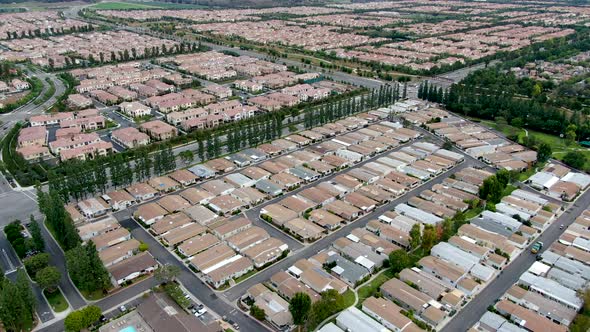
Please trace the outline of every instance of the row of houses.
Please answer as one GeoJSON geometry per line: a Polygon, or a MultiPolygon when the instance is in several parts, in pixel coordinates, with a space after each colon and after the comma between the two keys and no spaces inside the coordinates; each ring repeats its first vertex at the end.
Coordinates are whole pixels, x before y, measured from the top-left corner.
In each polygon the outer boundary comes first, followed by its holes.
{"type": "MultiPolygon", "coordinates": [[[[450,314],[459,310],[493,278],[507,263],[507,258],[496,254],[493,248],[485,246],[473,238],[458,234],[432,247],[430,255],[422,258],[414,268],[407,268],[401,271],[398,277],[385,282],[380,288],[383,299],[369,298],[362,306],[362,312],[343,312],[341,319],[337,318],[337,326],[344,330],[354,330],[359,327],[349,316],[356,317],[363,324],[375,325],[368,330],[376,327],[374,319],[387,328],[399,331],[414,328],[410,320],[400,320],[404,312],[413,312],[415,318],[436,329],[445,324],[450,314]]],[[[476,196],[472,193],[443,182],[423,191],[419,196],[423,201],[418,209],[404,202],[393,209],[368,222],[365,229],[357,229],[348,236],[349,240],[360,239],[359,235],[375,237],[395,247],[387,250],[409,249],[409,231],[415,225],[437,224],[441,222],[444,211],[441,207],[452,210],[448,213],[454,213],[468,207],[457,204],[476,196]],[[429,197],[431,201],[426,201],[425,197],[429,197]],[[398,207],[405,206],[405,210],[398,207]]],[[[476,189],[490,173],[473,168],[466,168],[455,173],[457,177],[467,177],[471,182],[462,182],[476,189]]],[[[375,240],[364,239],[368,243],[376,243],[375,240]]]]}
{"type": "MultiPolygon", "coordinates": [[[[165,114],[180,111],[189,108],[213,103],[216,99],[214,95],[190,88],[177,92],[173,92],[162,95],[158,95],[145,98],[142,102],[137,101],[137,97],[126,98],[125,101],[119,104],[119,109],[122,113],[135,118],[145,116],[151,114],[152,109],[165,114]]],[[[137,95],[139,93],[129,90],[129,93],[124,93],[129,96],[133,94],[137,95]]]]}
{"type": "MultiPolygon", "coordinates": [[[[238,173],[229,174],[222,178],[201,183],[198,187],[191,187],[177,194],[165,195],[157,201],[139,206],[134,214],[136,219],[149,226],[151,231],[167,245],[177,248],[180,253],[188,258],[196,255],[209,255],[208,250],[223,251],[230,254],[221,244],[223,244],[244,257],[255,257],[250,259],[252,268],[258,268],[269,263],[270,252],[275,252],[274,257],[281,254],[288,248],[278,240],[267,238],[268,234],[260,228],[255,228],[243,234],[236,234],[226,243],[217,243],[207,229],[209,225],[224,224],[219,215],[230,215],[240,208],[245,208],[260,202],[270,196],[255,186],[256,182],[271,177],[271,173],[260,167],[251,166],[238,173]],[[264,239],[259,248],[242,248],[240,237],[264,239]],[[264,253],[255,253],[265,247],[264,253]]],[[[109,210],[125,208],[138,202],[152,199],[161,194],[166,194],[196,183],[199,179],[211,177],[268,157],[262,149],[248,149],[238,154],[210,161],[189,170],[178,170],[166,176],[158,177],[143,183],[134,184],[124,190],[114,191],[100,197],[78,202],[76,212],[88,218],[94,218],[109,212],[109,210]]],[[[197,271],[205,271],[204,276],[212,285],[219,287],[232,278],[236,278],[250,268],[242,258],[233,256],[226,258],[228,262],[212,267],[228,265],[228,269],[219,270],[227,273],[211,273],[218,270],[205,266],[193,266],[197,271]],[[230,266],[244,266],[237,272],[227,272],[230,266]]],[[[283,148],[288,151],[296,148],[302,144],[308,144],[313,140],[297,135],[291,135],[285,139],[276,141],[268,145],[281,152],[283,148]]],[[[291,154],[283,156],[287,167],[296,160],[298,165],[305,162],[296,158],[318,158],[310,152],[302,154],[296,151],[291,154]]],[[[318,140],[324,136],[311,132],[302,134],[318,140]]],[[[346,123],[350,126],[364,120],[350,118],[346,123]]],[[[305,178],[289,175],[298,183],[306,182],[305,178]]],[[[348,129],[341,123],[338,128],[344,132],[348,129]]],[[[218,252],[211,257],[223,257],[218,252]]],[[[201,256],[197,260],[197,262],[203,261],[201,256]]],[[[227,241],[217,237],[221,241],[227,241]]]]}
{"type": "MultiPolygon", "coordinates": [[[[290,231],[295,228],[294,224],[308,223],[308,229],[315,229],[314,234],[320,236],[341,226],[371,212],[378,206],[391,201],[424,181],[432,178],[453,167],[462,160],[462,156],[440,148],[434,144],[422,142],[416,142],[409,146],[399,149],[367,163],[360,167],[348,170],[336,176],[329,181],[325,181],[278,202],[264,207],[260,214],[262,218],[290,231]],[[424,176],[420,177],[413,176],[419,172],[424,176]],[[410,160],[402,161],[402,157],[408,157],[410,160]],[[442,155],[454,159],[445,159],[442,155]],[[437,165],[433,160],[439,161],[437,165]]],[[[350,150],[336,151],[336,155],[346,155],[350,150]]],[[[308,236],[302,238],[306,240],[313,240],[317,238],[308,236]]],[[[390,133],[398,133],[397,129],[390,133]]],[[[408,243],[402,243],[403,247],[408,243]]]]}
{"type": "Polygon", "coordinates": [[[215,51],[210,51],[193,54],[178,55],[173,57],[157,59],[162,63],[174,63],[180,71],[201,77],[208,80],[219,81],[233,78],[239,75],[256,76],[286,71],[287,66],[247,56],[234,56],[225,54],[215,51]]]}
{"type": "Polygon", "coordinates": [[[279,239],[273,238],[263,229],[255,226],[246,218],[229,219],[221,217],[205,207],[196,200],[191,203],[181,197],[195,198],[195,188],[190,188],[178,195],[171,195],[165,196],[157,201],[140,206],[134,215],[139,220],[147,225],[151,234],[158,238],[162,243],[174,251],[196,271],[202,274],[202,278],[216,289],[251,271],[262,268],[285,256],[288,252],[288,245],[279,239]],[[154,221],[148,224],[143,221],[151,216],[154,221]]]}
{"type": "MultiPolygon", "coordinates": [[[[243,297],[244,303],[254,303],[265,308],[266,319],[277,328],[284,328],[290,321],[287,305],[268,308],[265,304],[271,299],[279,303],[286,303],[298,292],[306,292],[314,302],[320,298],[323,291],[334,289],[341,293],[357,285],[380,269],[388,254],[401,248],[409,248],[409,232],[414,224],[424,224],[442,222],[444,213],[455,213],[469,208],[465,202],[476,199],[479,186],[493,173],[469,167],[456,172],[451,179],[422,192],[419,197],[423,202],[410,199],[418,208],[404,203],[409,209],[394,209],[369,222],[366,227],[353,230],[350,234],[333,242],[331,247],[306,260],[300,260],[286,271],[277,273],[264,285],[254,285],[243,297]]],[[[345,311],[336,319],[336,325],[329,324],[324,331],[386,330],[406,331],[421,330],[404,314],[410,311],[414,312],[414,317],[435,328],[442,326],[452,312],[459,310],[505,267],[509,258],[519,254],[518,244],[505,237],[466,223],[456,236],[433,247],[431,255],[420,260],[417,267],[403,270],[398,277],[387,282],[380,289],[383,299],[369,298],[363,304],[361,310],[345,311]]],[[[514,194],[530,200],[544,203],[539,195],[528,192],[518,192],[514,194]]],[[[535,237],[538,231],[523,225],[524,236],[535,237]]],[[[282,209],[277,217],[289,212],[282,209]]],[[[359,187],[363,183],[357,179],[359,187]]]]}
{"type": "MultiPolygon", "coordinates": [[[[560,212],[561,205],[549,201],[537,195],[531,196],[530,192],[518,189],[509,195],[502,198],[500,203],[495,205],[496,211],[484,211],[481,215],[477,223],[482,224],[494,224],[499,228],[504,228],[507,233],[515,232],[524,224],[528,225],[538,231],[543,232],[556,218],[556,214],[560,212]]],[[[509,235],[516,239],[516,234],[509,235]]],[[[521,241],[524,245],[527,241],[521,241]]]]}
{"type": "Polygon", "coordinates": [[[584,304],[579,294],[587,289],[590,278],[589,256],[590,252],[588,247],[578,244],[588,239],[587,228],[590,223],[590,211],[585,210],[566,230],[557,242],[553,243],[527,271],[522,274],[516,284],[503,294],[495,306],[495,312],[486,312],[470,331],[490,332],[509,328],[514,331],[567,331],[584,304]]]}
{"type": "MultiPolygon", "coordinates": [[[[116,86],[124,87],[133,84],[138,84],[145,83],[149,81],[158,80],[170,74],[170,72],[160,68],[151,68],[143,65],[139,62],[129,62],[113,65],[107,65],[96,68],[83,68],[71,70],[70,74],[81,83],[76,87],[77,93],[84,93],[96,90],[106,90],[116,86]]],[[[116,92],[118,90],[113,90],[108,93],[116,92]]]]}
{"type": "Polygon", "coordinates": [[[132,238],[130,232],[126,229],[121,227],[117,220],[112,217],[107,217],[100,220],[84,223],[77,226],[78,233],[84,242],[91,241],[95,246],[98,253],[99,257],[111,276],[112,284],[118,287],[141,276],[152,272],[158,268],[159,264],[151,255],[148,251],[140,251],[140,242],[132,238]]]}
{"type": "Polygon", "coordinates": [[[105,120],[104,118],[97,109],[91,108],[92,109],[80,110],[73,112],[69,112],[51,113],[32,116],[29,120],[31,127],[41,127],[55,125],[59,125],[60,128],[68,128],[77,127],[83,130],[95,130],[105,128],[105,120]]]}
{"type": "MultiPolygon", "coordinates": [[[[321,293],[329,289],[333,289],[341,293],[360,284],[374,273],[380,270],[391,252],[402,248],[394,235],[386,231],[380,232],[369,226],[375,222],[381,224],[377,219],[364,228],[354,229],[350,234],[334,241],[331,246],[308,259],[300,260],[286,270],[274,274],[267,283],[254,285],[242,296],[243,304],[255,304],[265,310],[266,320],[279,329],[285,328],[292,324],[292,319],[288,311],[289,300],[298,292],[306,292],[314,302],[321,298],[321,293]],[[286,306],[268,306],[269,298],[276,303],[287,303],[286,306]]],[[[358,168],[363,172],[346,172],[335,177],[332,182],[324,182],[311,188],[319,190],[315,194],[321,199],[314,203],[311,195],[304,190],[296,195],[288,197],[276,203],[264,207],[265,213],[271,213],[273,220],[286,221],[285,226],[290,223],[287,219],[300,220],[307,218],[328,229],[334,229],[347,220],[341,216],[325,208],[315,209],[314,205],[330,204],[341,202],[356,210],[350,214],[350,220],[364,213],[370,213],[370,208],[364,211],[351,203],[340,200],[331,200],[326,194],[327,202],[323,201],[319,191],[323,190],[337,194],[347,192],[363,191],[374,194],[373,198],[377,199],[379,193],[391,199],[395,190],[399,196],[410,187],[385,177],[381,180],[379,175],[371,172],[379,169],[378,165],[372,165],[371,169],[358,168]],[[388,190],[383,190],[388,186],[393,186],[388,190]]],[[[417,331],[421,330],[401,313],[401,308],[387,300],[371,298],[366,304],[375,311],[390,319],[388,328],[399,325],[399,330],[406,328],[417,331]],[[387,315],[378,307],[388,306],[387,315]],[[386,303],[372,303],[379,300],[386,303]]],[[[440,149],[433,144],[418,142],[408,146],[417,151],[435,153],[440,149]]],[[[405,179],[415,187],[422,181],[398,171],[395,178],[405,179]]],[[[456,291],[446,297],[447,301],[457,304],[463,293],[456,291]]],[[[463,159],[458,155],[455,161],[447,161],[446,166],[450,168],[463,159]]],[[[450,286],[440,286],[451,293],[450,286]]],[[[354,198],[349,202],[357,202],[354,198]]],[[[432,317],[437,317],[433,312],[432,317]]]]}
{"type": "Polygon", "coordinates": [[[512,142],[478,124],[467,121],[444,110],[443,110],[423,104],[419,104],[412,108],[403,107],[399,109],[403,118],[408,121],[416,125],[420,125],[425,127],[436,135],[441,137],[451,142],[471,156],[479,159],[499,169],[504,169],[518,171],[522,171],[532,166],[537,161],[537,155],[535,151],[529,150],[523,146],[512,142]]]}
{"type": "MultiPolygon", "coordinates": [[[[486,225],[494,223],[493,218],[503,219],[507,215],[494,216],[491,211],[483,211],[482,216],[490,219],[483,222],[471,222],[460,227],[458,233],[445,242],[440,242],[431,249],[430,255],[421,259],[414,268],[402,270],[397,278],[389,280],[379,288],[383,299],[370,298],[365,301],[360,310],[349,310],[341,313],[334,324],[324,327],[321,331],[339,331],[356,330],[381,331],[385,328],[396,331],[403,331],[416,329],[403,313],[413,312],[413,317],[436,329],[444,325],[451,313],[459,310],[505,267],[509,259],[519,254],[538,234],[538,230],[519,223],[509,235],[496,233],[486,225]]],[[[386,212],[375,220],[369,221],[365,229],[355,229],[345,240],[341,239],[334,242],[333,247],[338,248],[347,243],[351,245],[358,241],[377,245],[377,240],[365,238],[368,234],[390,245],[389,250],[409,247],[409,232],[413,225],[440,223],[443,217],[450,217],[440,206],[450,210],[451,215],[468,207],[460,203],[476,200],[478,188],[491,173],[469,167],[455,173],[453,177],[422,192],[419,196],[410,198],[407,204],[399,204],[393,211],[386,212]],[[406,208],[399,209],[400,205],[406,208]]],[[[544,211],[549,208],[558,209],[557,205],[549,203],[542,197],[534,193],[518,189],[510,196],[505,197],[504,203],[530,208],[536,211],[544,211]]],[[[337,272],[346,270],[346,264],[338,264],[337,272]]],[[[349,268],[347,275],[354,275],[354,269],[349,268]]],[[[353,254],[346,258],[354,258],[353,254]]]]}
{"type": "Polygon", "coordinates": [[[300,103],[303,102],[320,100],[328,97],[332,93],[331,89],[323,87],[316,87],[309,84],[297,84],[297,85],[286,87],[279,92],[274,92],[267,94],[253,97],[248,99],[248,103],[267,111],[274,111],[286,107],[291,107],[300,103]]]}
{"type": "Polygon", "coordinates": [[[254,106],[245,105],[237,100],[229,100],[207,105],[203,107],[196,108],[192,108],[185,110],[172,112],[166,115],[167,122],[176,126],[180,126],[187,131],[215,127],[222,123],[236,121],[249,118],[260,112],[258,108],[254,106]]]}
{"type": "MultiPolygon", "coordinates": [[[[140,202],[150,200],[159,195],[169,193],[184,187],[193,185],[199,181],[207,180],[222,174],[232,172],[239,168],[245,168],[237,175],[232,175],[224,181],[223,187],[230,186],[235,189],[230,183],[242,183],[250,181],[265,180],[276,174],[272,181],[286,188],[293,188],[301,184],[304,180],[285,174],[277,175],[288,166],[279,163],[271,162],[249,167],[251,164],[261,162],[268,158],[292,152],[302,145],[307,144],[344,133],[349,130],[356,129],[358,125],[372,121],[376,121],[377,117],[366,114],[360,114],[345,120],[300,132],[296,135],[290,135],[284,139],[280,139],[238,152],[223,158],[214,159],[187,169],[178,170],[167,175],[154,178],[148,181],[134,184],[122,190],[111,191],[100,197],[90,198],[75,205],[68,205],[67,207],[75,220],[100,217],[109,211],[123,209],[140,202]]],[[[202,195],[203,189],[194,194],[193,201],[202,196],[198,201],[205,204],[216,195],[209,192],[202,195]]],[[[253,195],[255,190],[245,189],[234,192],[244,200],[249,193],[251,202],[257,202],[257,195],[253,195]]],[[[218,192],[218,182],[214,182],[208,186],[211,191],[218,192]]]]}
{"type": "Polygon", "coordinates": [[[577,172],[560,163],[554,162],[547,164],[542,170],[536,173],[529,178],[525,182],[534,188],[554,198],[566,201],[574,201],[579,194],[587,189],[590,185],[590,176],[581,172],[577,172]]]}
{"type": "Polygon", "coordinates": [[[235,88],[253,93],[261,92],[264,88],[269,89],[277,89],[316,79],[320,77],[320,74],[316,73],[309,73],[297,74],[287,71],[280,72],[257,76],[255,76],[247,80],[239,80],[234,82],[233,85],[235,88]]]}
{"type": "Polygon", "coordinates": [[[26,81],[16,78],[14,78],[8,83],[4,81],[0,81],[0,93],[11,92],[17,92],[29,89],[31,88],[30,84],[26,81]]]}
{"type": "MultiPolygon", "coordinates": [[[[104,141],[95,133],[86,131],[104,128],[106,124],[105,118],[101,115],[95,115],[99,112],[94,109],[77,112],[76,117],[64,118],[59,122],[60,128],[56,130],[54,141],[48,142],[48,132],[45,125],[37,125],[43,121],[37,122],[31,122],[32,126],[21,129],[17,141],[17,152],[26,160],[37,160],[49,158],[52,154],[59,157],[61,161],[72,159],[77,159],[84,160],[106,155],[113,151],[112,143],[104,141]]],[[[41,117],[47,117],[43,115],[41,117]]]]}

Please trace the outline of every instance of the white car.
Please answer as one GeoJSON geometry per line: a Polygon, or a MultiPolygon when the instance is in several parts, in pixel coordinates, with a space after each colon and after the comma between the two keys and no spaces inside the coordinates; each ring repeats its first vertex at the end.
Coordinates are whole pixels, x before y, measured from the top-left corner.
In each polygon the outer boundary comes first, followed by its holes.
{"type": "Polygon", "coordinates": [[[203,315],[207,312],[207,309],[205,308],[204,308],[197,310],[197,312],[195,314],[196,317],[199,317],[203,315]]]}

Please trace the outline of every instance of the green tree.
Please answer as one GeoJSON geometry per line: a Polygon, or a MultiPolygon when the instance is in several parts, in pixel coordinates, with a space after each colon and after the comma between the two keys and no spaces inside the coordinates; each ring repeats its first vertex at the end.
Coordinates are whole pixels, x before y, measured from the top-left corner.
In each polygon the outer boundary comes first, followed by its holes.
{"type": "Polygon", "coordinates": [[[17,273],[16,283],[15,284],[18,290],[19,295],[23,301],[28,314],[28,319],[33,320],[35,308],[36,304],[35,299],[29,279],[25,271],[21,267],[17,273]]]}
{"type": "Polygon", "coordinates": [[[76,332],[85,329],[89,327],[100,319],[102,312],[99,307],[94,305],[90,305],[82,309],[74,311],[69,314],[64,321],[64,324],[66,331],[71,332],[69,331],[76,332]]]}
{"type": "Polygon", "coordinates": [[[176,159],[172,149],[171,145],[166,145],[166,147],[165,147],[160,151],[162,155],[161,157],[161,161],[163,164],[162,168],[164,172],[172,171],[172,170],[176,169],[176,159]]]}
{"type": "Polygon", "coordinates": [[[425,225],[424,228],[422,238],[422,245],[423,249],[427,252],[429,252],[431,248],[435,245],[438,239],[437,232],[434,226],[432,225],[425,225]]]}
{"type": "Polygon", "coordinates": [[[204,144],[202,140],[199,140],[198,143],[198,148],[197,152],[199,159],[199,161],[203,162],[205,159],[205,149],[204,144]]]}
{"type": "Polygon", "coordinates": [[[542,92],[542,87],[540,83],[538,83],[533,86],[533,88],[531,94],[534,97],[539,96],[542,92]]]}
{"type": "Polygon", "coordinates": [[[518,117],[516,118],[515,118],[511,121],[511,125],[518,128],[522,128],[524,124],[524,122],[522,118],[518,117]]]}
{"type": "Polygon", "coordinates": [[[65,330],[69,332],[77,332],[85,328],[84,323],[84,319],[83,314],[79,311],[74,311],[70,313],[69,313],[67,317],[65,318],[64,323],[65,330]]]}
{"type": "Polygon", "coordinates": [[[422,241],[422,237],[420,224],[416,222],[412,227],[409,234],[410,236],[410,246],[413,250],[414,249],[418,247],[422,241]]]}
{"type": "Polygon", "coordinates": [[[77,231],[73,224],[71,217],[65,210],[64,203],[58,191],[50,188],[49,192],[46,193],[37,188],[37,195],[39,204],[39,208],[46,217],[46,221],[49,227],[56,235],[57,240],[64,250],[68,250],[77,246],[81,241],[77,231]]]}
{"type": "Polygon", "coordinates": [[[42,236],[40,227],[38,223],[33,216],[32,214],[30,217],[30,224],[29,229],[33,242],[34,246],[37,251],[43,251],[45,247],[45,245],[44,240],[42,236]]]}
{"type": "Polygon", "coordinates": [[[149,249],[149,245],[143,242],[141,242],[138,249],[139,249],[139,251],[143,252],[148,250],[149,249]]]}
{"type": "Polygon", "coordinates": [[[452,237],[454,235],[455,231],[454,219],[449,218],[445,218],[442,225],[442,241],[446,241],[452,237]]]}
{"type": "Polygon", "coordinates": [[[261,308],[254,304],[250,308],[250,314],[255,318],[260,321],[264,320],[266,316],[265,311],[261,308]]]}
{"type": "Polygon", "coordinates": [[[543,142],[539,146],[537,150],[537,158],[538,162],[543,163],[547,161],[552,155],[552,150],[551,146],[547,143],[543,142]]]}
{"type": "Polygon", "coordinates": [[[306,326],[307,330],[314,330],[317,325],[330,316],[344,309],[345,307],[345,302],[343,296],[333,289],[331,289],[321,293],[321,299],[317,301],[313,304],[309,313],[308,318],[306,322],[306,326]]]}
{"type": "Polygon", "coordinates": [[[91,292],[108,289],[111,284],[109,275],[98,255],[94,243],[90,241],[84,246],[79,246],[66,252],[66,261],[70,277],[79,289],[91,292]]]}
{"type": "Polygon", "coordinates": [[[52,266],[48,266],[43,269],[38,271],[35,276],[35,280],[39,285],[42,289],[46,289],[50,293],[55,291],[60,281],[61,277],[61,273],[56,267],[52,266]]]}
{"type": "MultiPolygon", "coordinates": [[[[505,185],[500,181],[496,175],[493,175],[484,180],[482,185],[479,190],[479,198],[490,201],[493,203],[497,203],[500,201],[505,185]]],[[[501,178],[503,182],[506,179],[501,178]]]]}
{"type": "Polygon", "coordinates": [[[497,179],[500,183],[503,189],[504,188],[512,181],[513,176],[511,172],[505,169],[500,169],[495,175],[497,179]]]}
{"type": "Polygon", "coordinates": [[[0,293],[0,320],[6,330],[15,331],[22,331],[24,326],[31,321],[31,316],[23,298],[22,298],[18,287],[14,283],[7,279],[2,283],[2,290],[0,293]]]}
{"type": "Polygon", "coordinates": [[[574,151],[569,151],[563,158],[563,162],[568,165],[574,168],[578,169],[583,170],[584,166],[586,162],[586,157],[584,154],[574,151]]]}
{"type": "Polygon", "coordinates": [[[38,271],[48,266],[49,262],[49,254],[45,253],[40,253],[33,256],[26,258],[23,262],[25,267],[27,271],[31,276],[35,276],[38,271]]]}
{"type": "Polygon", "coordinates": [[[394,251],[389,254],[389,263],[393,273],[398,273],[404,269],[409,267],[411,265],[411,261],[409,256],[407,252],[403,249],[399,249],[394,251]]]}
{"type": "Polygon", "coordinates": [[[297,292],[291,299],[289,305],[289,309],[292,315],[293,319],[295,325],[303,325],[305,322],[311,308],[311,300],[308,294],[301,292],[297,292]]]}
{"type": "Polygon", "coordinates": [[[193,151],[189,150],[187,150],[180,152],[179,155],[182,160],[185,164],[190,164],[194,159],[194,155],[193,151]]]}
{"type": "Polygon", "coordinates": [[[576,138],[576,134],[577,126],[574,124],[570,124],[566,127],[565,134],[566,144],[571,144],[575,142],[576,138]]]}
{"type": "Polygon", "coordinates": [[[452,150],[453,148],[453,143],[449,140],[445,140],[445,142],[443,144],[442,148],[448,150],[452,150]]]}
{"type": "Polygon", "coordinates": [[[167,283],[171,281],[173,281],[179,276],[181,271],[179,267],[175,265],[169,264],[165,264],[159,268],[155,271],[154,276],[157,280],[163,283],[167,283]]]}

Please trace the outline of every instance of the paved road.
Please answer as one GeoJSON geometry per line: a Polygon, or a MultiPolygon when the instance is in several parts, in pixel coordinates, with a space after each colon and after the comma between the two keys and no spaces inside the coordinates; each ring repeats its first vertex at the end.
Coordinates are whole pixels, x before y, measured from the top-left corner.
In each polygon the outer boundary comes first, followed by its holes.
{"type": "MultiPolygon", "coordinates": [[[[34,282],[29,278],[29,281],[31,285],[32,291],[36,300],[35,306],[35,310],[41,322],[42,323],[50,321],[54,319],[55,317],[50,306],[44,296],[43,296],[41,288],[34,282]]],[[[7,273],[5,276],[13,282],[16,282],[17,276],[17,272],[13,271],[12,273],[7,273]]]]}
{"type": "MultiPolygon", "coordinates": [[[[466,331],[476,323],[487,310],[489,306],[494,304],[500,296],[502,296],[536,260],[534,254],[530,253],[530,247],[532,244],[519,256],[491,283],[452,319],[442,330],[442,332],[449,332],[466,331]]],[[[547,249],[581,213],[590,206],[590,191],[587,191],[567,210],[541,235],[537,241],[542,241],[545,245],[541,252],[547,249]],[[563,230],[559,228],[562,224],[565,226],[563,230]]]]}
{"type": "MultiPolygon", "coordinates": [[[[99,301],[92,303],[94,305],[100,307],[103,312],[117,310],[116,313],[118,313],[118,307],[136,296],[149,290],[159,283],[153,278],[150,278],[129,287],[124,288],[123,290],[99,301]]],[[[64,332],[64,320],[62,319],[40,326],[38,331],[47,332],[64,332]]]]}
{"type": "MultiPolygon", "coordinates": [[[[22,268],[24,267],[6,238],[4,232],[0,232],[0,265],[7,278],[13,281],[16,281],[17,271],[18,268],[22,268]]],[[[31,281],[31,285],[36,299],[36,311],[38,316],[43,323],[54,318],[54,316],[47,301],[43,296],[41,290],[36,283],[31,281]]]]}
{"type": "Polygon", "coordinates": [[[30,215],[39,216],[41,215],[38,209],[35,194],[35,190],[31,189],[27,190],[12,190],[1,193],[0,198],[1,205],[0,212],[0,228],[2,228],[9,223],[15,220],[25,221],[29,219],[30,215]]]}
{"type": "Polygon", "coordinates": [[[256,331],[261,329],[259,323],[245,316],[234,308],[233,304],[248,288],[257,283],[268,280],[275,273],[285,269],[300,259],[307,258],[328,247],[336,239],[349,233],[352,229],[365,226],[367,222],[402,202],[437,183],[441,183],[445,177],[452,173],[469,166],[479,166],[475,160],[467,160],[462,164],[456,167],[448,173],[430,181],[423,186],[415,189],[395,200],[378,208],[371,213],[346,226],[326,237],[298,251],[276,264],[257,274],[253,277],[224,292],[214,292],[191,272],[185,265],[180,263],[176,257],[166,249],[145,230],[129,217],[120,221],[122,226],[131,230],[133,237],[148,244],[152,254],[161,264],[174,264],[181,267],[181,274],[179,279],[194,296],[220,315],[224,315],[237,322],[243,331],[256,331]]]}
{"type": "Polygon", "coordinates": [[[40,94],[35,100],[42,98],[45,92],[49,89],[49,85],[44,79],[49,78],[53,83],[55,87],[55,92],[53,96],[42,104],[36,105],[33,101],[9,113],[3,114],[0,115],[0,119],[3,123],[0,129],[0,137],[1,137],[10,130],[15,123],[24,120],[32,115],[43,113],[47,109],[49,108],[56,102],[57,98],[65,92],[65,87],[62,81],[52,75],[39,70],[32,72],[27,69],[27,74],[30,76],[34,76],[40,79],[43,84],[43,89],[40,94]]]}
{"type": "Polygon", "coordinates": [[[261,325],[257,322],[249,318],[234,310],[234,307],[222,299],[206,285],[199,280],[185,265],[180,263],[177,259],[145,230],[132,219],[128,218],[124,220],[120,220],[121,225],[130,230],[133,237],[148,244],[150,253],[162,264],[173,264],[181,267],[181,273],[178,279],[185,287],[189,291],[201,302],[220,315],[224,315],[238,323],[242,331],[258,331],[262,330],[261,325]]]}
{"type": "Polygon", "coordinates": [[[467,167],[482,166],[475,160],[466,159],[463,163],[434,179],[414,189],[392,201],[377,208],[372,212],[343,227],[337,231],[317,241],[265,270],[257,274],[251,278],[241,283],[226,291],[223,295],[231,301],[235,301],[246,292],[248,288],[257,283],[265,282],[274,274],[280,271],[285,270],[299,260],[304,258],[308,258],[329,247],[337,239],[350,233],[353,229],[364,227],[370,220],[375,219],[382,214],[393,209],[397,205],[407,201],[411,197],[417,196],[422,191],[430,188],[434,185],[440,183],[451,174],[467,167]]]}
{"type": "MultiPolygon", "coordinates": [[[[325,76],[332,78],[335,81],[340,81],[359,86],[371,88],[377,88],[386,83],[378,79],[366,78],[357,76],[338,71],[334,71],[326,72],[324,68],[308,65],[304,69],[301,62],[278,57],[274,57],[277,63],[284,63],[289,66],[296,66],[305,71],[312,72],[323,72],[325,76]]],[[[120,29],[126,30],[142,34],[147,34],[161,38],[172,39],[181,42],[186,42],[191,43],[196,40],[168,35],[140,27],[133,27],[117,25],[105,21],[97,20],[91,20],[78,16],[78,11],[87,6],[78,6],[72,7],[64,13],[66,17],[86,21],[92,22],[97,24],[114,26],[120,29]]],[[[271,60],[271,57],[262,53],[219,45],[207,42],[201,42],[201,44],[210,47],[211,49],[220,51],[225,50],[230,50],[239,54],[267,60],[271,60]]]]}
{"type": "Polygon", "coordinates": [[[77,289],[71,281],[67,272],[65,256],[61,248],[53,239],[44,224],[40,222],[42,235],[45,241],[46,252],[50,255],[50,265],[56,266],[60,271],[62,276],[59,285],[63,294],[67,299],[73,309],[79,309],[87,304],[86,300],[81,296],[77,289]]]}
{"type": "MultiPolygon", "coordinates": [[[[0,115],[0,121],[2,121],[2,125],[0,127],[0,138],[10,131],[13,126],[17,123],[23,121],[33,115],[42,113],[56,102],[58,97],[64,93],[65,87],[62,81],[58,79],[53,75],[37,70],[33,72],[27,69],[26,70],[28,75],[38,77],[43,84],[43,88],[40,94],[37,98],[25,105],[9,113],[3,114],[0,115]],[[43,98],[44,94],[49,90],[50,86],[44,79],[49,78],[53,83],[55,87],[55,92],[53,96],[44,102],[38,105],[36,105],[33,101],[43,98]]],[[[3,174],[0,173],[0,194],[12,191],[13,188],[7,182],[3,174]]]]}

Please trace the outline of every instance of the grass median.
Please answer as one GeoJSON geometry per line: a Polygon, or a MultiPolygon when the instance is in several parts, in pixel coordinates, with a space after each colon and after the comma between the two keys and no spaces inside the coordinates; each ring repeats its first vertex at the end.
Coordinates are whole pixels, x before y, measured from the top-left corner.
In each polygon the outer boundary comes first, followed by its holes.
{"type": "Polygon", "coordinates": [[[48,292],[47,290],[44,290],[43,293],[54,312],[58,313],[66,310],[69,306],[65,298],[59,289],[56,289],[56,290],[52,292],[48,292]]]}

